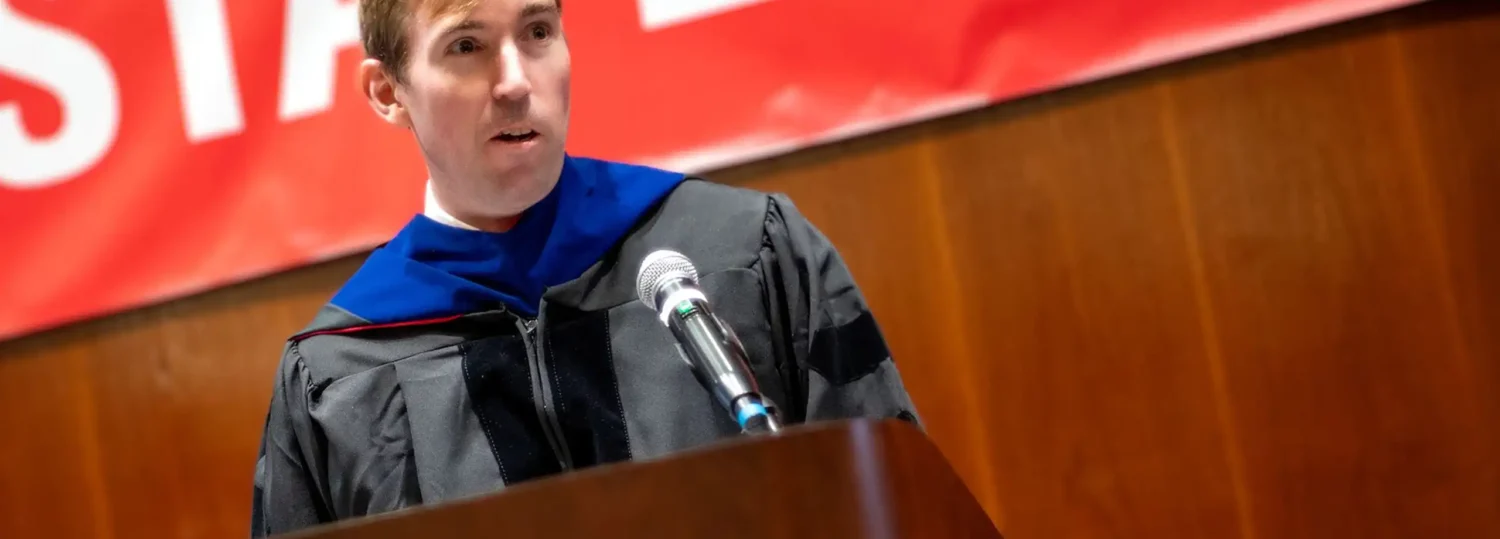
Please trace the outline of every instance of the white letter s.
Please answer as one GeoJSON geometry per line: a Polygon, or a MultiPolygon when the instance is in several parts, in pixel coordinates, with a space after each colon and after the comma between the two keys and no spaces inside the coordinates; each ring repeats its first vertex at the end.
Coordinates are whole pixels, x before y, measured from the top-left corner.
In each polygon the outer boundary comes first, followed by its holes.
{"type": "Polygon", "coordinates": [[[40,188],[68,180],[85,172],[103,158],[114,142],[119,128],[119,99],[115,76],[107,60],[91,43],[63,29],[26,18],[11,8],[5,0],[0,0],[0,39],[0,70],[49,91],[58,98],[62,108],[62,122],[56,133],[48,137],[31,138],[21,121],[19,104],[12,102],[0,102],[0,185],[16,188],[40,188]]]}

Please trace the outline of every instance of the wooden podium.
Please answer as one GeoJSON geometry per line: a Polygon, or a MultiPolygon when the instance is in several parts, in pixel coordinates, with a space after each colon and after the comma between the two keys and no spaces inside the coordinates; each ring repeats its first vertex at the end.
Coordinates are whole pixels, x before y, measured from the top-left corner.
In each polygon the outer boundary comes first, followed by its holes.
{"type": "Polygon", "coordinates": [[[745,437],[651,461],[637,461],[598,467],[517,485],[500,492],[468,499],[340,522],[284,536],[297,539],[493,538],[498,539],[632,538],[750,539],[797,538],[1001,538],[974,498],[929,440],[911,425],[898,421],[855,420],[793,427],[773,436],[745,437]]]}

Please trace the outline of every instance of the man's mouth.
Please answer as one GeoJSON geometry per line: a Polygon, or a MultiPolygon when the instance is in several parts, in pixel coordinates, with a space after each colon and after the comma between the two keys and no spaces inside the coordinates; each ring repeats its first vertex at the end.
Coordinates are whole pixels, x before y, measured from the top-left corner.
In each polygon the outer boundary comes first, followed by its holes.
{"type": "Polygon", "coordinates": [[[537,137],[538,133],[533,130],[525,129],[518,129],[505,131],[493,138],[497,140],[510,143],[526,142],[537,137]]]}

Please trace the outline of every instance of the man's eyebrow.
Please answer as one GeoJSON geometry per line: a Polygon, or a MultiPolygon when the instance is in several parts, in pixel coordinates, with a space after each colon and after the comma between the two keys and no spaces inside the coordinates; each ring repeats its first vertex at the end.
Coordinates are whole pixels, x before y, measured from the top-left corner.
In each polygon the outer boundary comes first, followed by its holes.
{"type": "Polygon", "coordinates": [[[560,10],[556,2],[549,1],[547,2],[537,2],[531,3],[524,7],[519,18],[526,19],[547,14],[560,14],[560,10]]]}
{"type": "Polygon", "coordinates": [[[444,30],[438,36],[438,40],[455,33],[472,30],[478,30],[483,29],[487,26],[482,21],[471,19],[466,19],[444,30]]]}

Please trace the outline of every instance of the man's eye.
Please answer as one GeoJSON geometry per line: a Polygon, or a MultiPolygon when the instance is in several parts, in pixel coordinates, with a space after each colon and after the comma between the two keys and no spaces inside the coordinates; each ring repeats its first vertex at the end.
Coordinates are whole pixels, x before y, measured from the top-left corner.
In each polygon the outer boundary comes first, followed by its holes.
{"type": "Polygon", "coordinates": [[[545,40],[552,36],[552,31],[549,25],[538,23],[529,28],[529,33],[530,37],[535,40],[545,40]]]}
{"type": "Polygon", "coordinates": [[[453,43],[449,48],[449,53],[462,54],[470,54],[480,50],[480,44],[475,40],[471,38],[464,38],[453,43]]]}

